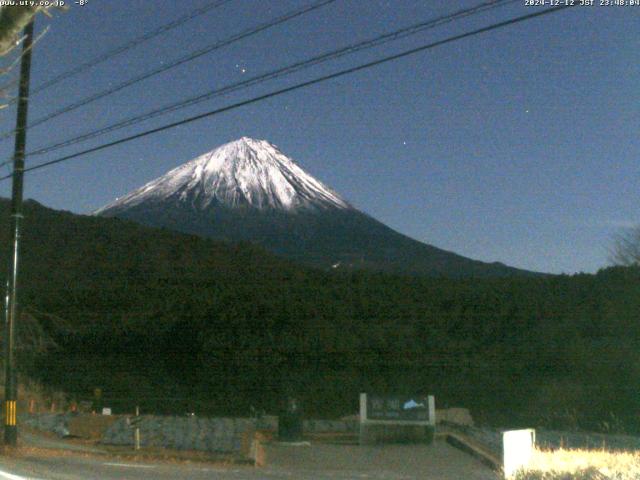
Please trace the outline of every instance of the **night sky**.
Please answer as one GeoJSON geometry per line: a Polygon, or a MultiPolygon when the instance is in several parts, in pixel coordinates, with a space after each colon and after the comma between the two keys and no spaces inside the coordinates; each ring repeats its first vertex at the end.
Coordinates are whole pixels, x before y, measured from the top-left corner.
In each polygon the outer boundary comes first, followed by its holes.
{"type": "MultiPolygon", "coordinates": [[[[315,177],[337,191],[353,205],[399,231],[421,241],[480,260],[497,261],[522,268],[555,273],[594,272],[607,265],[613,234],[640,221],[640,31],[640,7],[599,6],[570,9],[449,44],[348,76],[274,98],[28,174],[25,195],[53,208],[86,214],[196,156],[243,135],[271,141],[315,177]]],[[[480,3],[482,1],[339,0],[321,9],[221,49],[28,131],[28,151],[113,123],[115,121],[349,44],[480,3]]],[[[198,49],[313,2],[309,0],[235,0],[31,98],[30,121],[198,49]]],[[[36,31],[50,28],[34,49],[31,87],[210,2],[206,0],[89,0],[85,6],[71,5],[69,12],[37,17],[36,31]]],[[[541,9],[524,5],[522,1],[225,96],[50,154],[27,158],[28,166],[371,60],[541,9]]],[[[1,132],[14,128],[15,108],[0,111],[1,132]]],[[[14,140],[0,142],[0,156],[10,158],[14,140]]],[[[0,195],[10,197],[10,182],[0,183],[0,195]]]]}

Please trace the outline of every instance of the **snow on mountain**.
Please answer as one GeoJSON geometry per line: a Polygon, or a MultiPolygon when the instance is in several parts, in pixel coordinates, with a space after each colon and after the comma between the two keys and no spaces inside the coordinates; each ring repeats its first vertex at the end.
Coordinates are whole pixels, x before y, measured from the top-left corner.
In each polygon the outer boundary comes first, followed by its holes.
{"type": "Polygon", "coordinates": [[[500,276],[529,273],[498,264],[489,264],[467,258],[412,239],[392,229],[368,215],[352,207],[336,193],[307,173],[267,141],[244,137],[218,148],[176,168],[95,212],[99,215],[137,222],[141,224],[224,241],[254,243],[273,253],[313,267],[325,269],[364,269],[409,274],[461,277],[500,276]]]}
{"type": "Polygon", "coordinates": [[[292,160],[280,152],[277,147],[266,141],[243,137],[238,140],[223,145],[182,165],[98,210],[95,214],[113,213],[145,203],[179,202],[203,210],[210,206],[224,205],[230,207],[250,207],[261,210],[272,209],[294,212],[298,210],[352,209],[350,205],[336,193],[307,173],[292,160]]]}

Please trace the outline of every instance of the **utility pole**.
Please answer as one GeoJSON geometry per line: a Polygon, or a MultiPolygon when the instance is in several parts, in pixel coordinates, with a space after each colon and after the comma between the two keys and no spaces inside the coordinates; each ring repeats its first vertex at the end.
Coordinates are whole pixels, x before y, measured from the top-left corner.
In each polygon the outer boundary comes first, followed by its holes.
{"type": "Polygon", "coordinates": [[[31,57],[33,38],[34,20],[32,19],[24,29],[24,39],[21,60],[20,79],[13,166],[11,212],[10,225],[11,251],[5,303],[5,405],[4,444],[10,446],[16,446],[17,442],[17,377],[14,346],[15,342],[15,326],[18,315],[18,272],[19,248],[22,214],[24,163],[25,152],[31,57]]]}

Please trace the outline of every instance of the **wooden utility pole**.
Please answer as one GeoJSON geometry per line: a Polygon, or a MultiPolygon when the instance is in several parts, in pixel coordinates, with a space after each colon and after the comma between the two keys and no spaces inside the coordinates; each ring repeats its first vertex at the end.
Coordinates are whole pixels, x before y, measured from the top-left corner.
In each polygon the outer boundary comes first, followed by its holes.
{"type": "Polygon", "coordinates": [[[22,50],[19,95],[17,107],[17,116],[13,165],[11,212],[10,224],[11,252],[8,273],[5,309],[5,408],[4,439],[5,445],[12,446],[17,445],[17,376],[15,356],[15,336],[16,321],[18,317],[18,276],[19,252],[22,217],[24,162],[25,154],[31,58],[34,24],[33,18],[27,25],[24,30],[25,37],[22,50]]]}

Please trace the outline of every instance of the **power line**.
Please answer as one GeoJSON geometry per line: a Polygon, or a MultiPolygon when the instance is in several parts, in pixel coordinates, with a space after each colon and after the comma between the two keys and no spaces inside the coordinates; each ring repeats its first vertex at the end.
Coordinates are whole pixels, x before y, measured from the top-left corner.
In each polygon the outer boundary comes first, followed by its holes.
{"type": "Polygon", "coordinates": [[[60,82],[74,76],[129,50],[145,42],[150,40],[210,11],[220,7],[233,0],[219,0],[221,1],[212,2],[170,22],[129,41],[90,60],[56,76],[44,82],[33,90],[32,95],[39,93],[60,82]]]}
{"type": "MultiPolygon", "coordinates": [[[[102,150],[140,138],[225,112],[313,85],[360,71],[421,52],[446,44],[483,33],[563,10],[572,6],[570,5],[563,5],[518,17],[465,33],[449,37],[445,39],[408,50],[376,60],[320,77],[236,103],[159,127],[113,141],[85,150],[26,168],[24,173],[67,161],[80,156],[102,150]]],[[[11,178],[13,174],[0,177],[0,181],[11,178]]]]}
{"type": "MultiPolygon", "coordinates": [[[[133,85],[188,62],[192,61],[200,57],[213,51],[281,24],[327,5],[337,0],[321,0],[317,2],[297,10],[288,13],[275,19],[234,35],[226,39],[207,46],[159,67],[132,78],[110,88],[63,107],[30,123],[27,128],[32,128],[59,116],[113,94],[133,85]]],[[[15,131],[11,131],[0,135],[0,140],[10,137],[15,131]]]]}
{"type": "Polygon", "coordinates": [[[460,10],[450,14],[416,24],[335,50],[315,56],[310,59],[302,61],[235,83],[156,109],[146,113],[128,118],[107,126],[27,153],[27,156],[41,155],[103,135],[138,123],[203,102],[212,98],[254,86],[264,82],[300,71],[316,65],[367,49],[379,46],[383,44],[413,35],[444,24],[506,5],[521,0],[493,0],[471,8],[460,10]]]}

